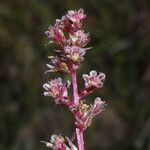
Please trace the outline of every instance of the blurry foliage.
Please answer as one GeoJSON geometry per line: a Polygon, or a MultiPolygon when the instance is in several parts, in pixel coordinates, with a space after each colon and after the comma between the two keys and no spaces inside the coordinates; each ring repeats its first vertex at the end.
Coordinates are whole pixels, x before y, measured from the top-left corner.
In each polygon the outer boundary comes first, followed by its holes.
{"type": "MultiPolygon", "coordinates": [[[[146,150],[150,149],[150,61],[150,2],[145,0],[120,0],[116,1],[106,0],[66,0],[62,1],[58,0],[1,0],[0,3],[0,94],[0,149],[6,150],[10,149],[15,150],[22,150],[45,149],[44,145],[41,144],[40,141],[50,137],[51,133],[61,134],[71,137],[74,127],[70,113],[66,109],[61,106],[54,107],[54,105],[51,98],[44,98],[42,95],[42,84],[56,75],[52,74],[42,75],[46,70],[45,63],[48,62],[47,55],[52,55],[53,46],[44,46],[48,41],[44,33],[49,24],[53,23],[55,19],[61,16],[69,9],[75,9],[84,8],[88,16],[85,26],[86,31],[90,31],[92,39],[89,45],[94,47],[89,51],[86,56],[87,61],[83,63],[82,69],[77,72],[79,73],[78,80],[79,83],[84,82],[81,78],[82,73],[86,73],[93,69],[105,72],[107,76],[105,87],[97,92],[88,97],[89,101],[93,101],[95,96],[100,96],[107,101],[108,105],[106,109],[87,131],[85,138],[86,149],[95,149],[109,150],[113,149],[126,150],[146,150]]],[[[57,74],[58,76],[63,74],[57,74]]]]}

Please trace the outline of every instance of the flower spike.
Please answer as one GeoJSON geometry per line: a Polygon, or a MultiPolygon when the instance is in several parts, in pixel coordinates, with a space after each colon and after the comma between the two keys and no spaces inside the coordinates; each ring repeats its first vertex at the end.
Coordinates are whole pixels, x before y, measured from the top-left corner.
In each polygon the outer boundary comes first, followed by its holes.
{"type": "Polygon", "coordinates": [[[45,72],[56,72],[56,71],[68,73],[71,78],[71,82],[69,81],[62,83],[62,79],[58,78],[52,79],[43,85],[44,90],[45,88],[44,96],[49,96],[53,97],[56,104],[62,104],[68,107],[74,116],[75,130],[78,147],[77,148],[68,137],[64,138],[60,135],[52,135],[50,141],[46,142],[42,141],[49,148],[55,150],[84,150],[84,146],[83,133],[91,124],[93,118],[104,110],[105,102],[100,99],[99,97],[95,99],[94,104],[87,105],[83,99],[86,96],[91,93],[95,90],[102,87],[105,79],[105,73],[98,73],[94,70],[87,74],[83,74],[83,78],[85,82],[85,86],[82,90],[78,91],[77,76],[77,70],[80,66],[83,61],[85,60],[84,57],[88,49],[91,49],[91,47],[86,47],[90,40],[90,34],[85,32],[82,27],[83,22],[86,17],[83,9],[78,10],[70,10],[64,15],[60,19],[56,19],[55,24],[48,27],[46,34],[50,40],[47,44],[54,43],[58,44],[59,48],[56,50],[54,50],[56,56],[50,56],[50,63],[46,64],[49,69],[45,72]],[[68,93],[72,93],[72,101],[69,97],[68,93]],[[67,92],[71,85],[72,92],[67,92]]]}

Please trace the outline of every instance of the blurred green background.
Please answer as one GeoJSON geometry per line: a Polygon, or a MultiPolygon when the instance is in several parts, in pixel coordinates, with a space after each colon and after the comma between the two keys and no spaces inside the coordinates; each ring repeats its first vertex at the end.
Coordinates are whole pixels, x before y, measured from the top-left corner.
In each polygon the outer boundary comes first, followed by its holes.
{"type": "MultiPolygon", "coordinates": [[[[94,47],[86,53],[86,59],[78,73],[78,82],[82,83],[80,87],[81,89],[83,84],[82,74],[87,73],[91,70],[103,71],[107,76],[104,88],[101,89],[86,98],[88,103],[92,103],[97,95],[107,102],[106,110],[94,120],[92,126],[88,128],[85,134],[85,141],[86,149],[97,150],[150,150],[150,1],[148,0],[63,0],[1,0],[0,3],[0,150],[39,150],[46,149],[44,145],[39,142],[42,140],[47,140],[53,133],[71,137],[74,131],[74,126],[72,122],[72,117],[69,111],[65,108],[61,106],[56,107],[51,98],[42,96],[43,91],[42,84],[48,80],[54,77],[62,76],[62,74],[43,74],[47,69],[45,65],[48,61],[47,56],[52,54],[54,47],[53,45],[48,46],[44,46],[48,41],[44,33],[49,25],[54,23],[55,19],[61,17],[67,10],[83,8],[87,16],[84,26],[85,30],[91,33],[92,40],[88,46],[94,47]]],[[[63,76],[64,79],[69,77],[63,76]]]]}

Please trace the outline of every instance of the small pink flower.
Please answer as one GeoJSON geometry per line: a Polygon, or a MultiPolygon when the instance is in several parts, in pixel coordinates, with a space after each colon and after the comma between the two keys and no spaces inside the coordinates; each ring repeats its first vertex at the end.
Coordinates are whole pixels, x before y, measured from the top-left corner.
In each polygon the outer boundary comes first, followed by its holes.
{"type": "Polygon", "coordinates": [[[55,135],[55,134],[51,136],[50,142],[41,141],[41,142],[46,144],[46,147],[51,148],[54,150],[77,150],[77,148],[75,146],[68,137],[64,138],[60,135],[55,135]],[[67,141],[67,145],[66,143],[67,141]]]}
{"type": "Polygon", "coordinates": [[[69,32],[71,29],[72,28],[71,25],[72,24],[66,16],[64,14],[64,17],[63,15],[61,19],[57,19],[56,23],[58,24],[61,30],[65,32],[69,32]]]}
{"type": "Polygon", "coordinates": [[[64,84],[62,84],[62,79],[60,78],[56,79],[53,79],[49,82],[44,84],[43,87],[46,91],[45,93],[44,91],[44,96],[51,96],[57,99],[54,101],[57,103],[60,103],[61,100],[66,99],[67,99],[68,94],[67,90],[67,86],[64,84]]]}
{"type": "Polygon", "coordinates": [[[83,20],[86,16],[84,13],[84,10],[82,9],[77,10],[79,11],[74,10],[76,11],[70,10],[69,10],[67,14],[66,13],[67,18],[73,22],[79,22],[83,20]]]}
{"type": "Polygon", "coordinates": [[[59,27],[64,31],[70,32],[71,33],[76,31],[80,29],[82,25],[82,23],[83,19],[87,16],[84,14],[84,10],[82,9],[77,10],[79,11],[74,10],[76,11],[71,10],[69,11],[68,12],[66,15],[62,16],[63,17],[59,20],[57,20],[57,24],[59,24],[59,27]]]}
{"type": "Polygon", "coordinates": [[[106,74],[102,73],[97,74],[97,72],[93,70],[93,71],[90,72],[90,75],[85,74],[84,73],[83,78],[85,81],[85,87],[87,88],[91,86],[93,86],[99,88],[103,86],[103,82],[105,79],[105,75],[106,74]]]}
{"type": "Polygon", "coordinates": [[[47,36],[51,39],[52,39],[52,41],[57,43],[60,44],[65,42],[66,40],[66,38],[63,32],[59,27],[58,25],[56,25],[48,27],[48,31],[45,32],[47,36]]]}
{"type": "Polygon", "coordinates": [[[66,144],[65,143],[65,139],[61,136],[55,135],[55,134],[51,136],[51,138],[50,142],[47,142],[41,141],[46,144],[46,147],[51,148],[54,150],[66,150],[67,148],[66,144]]]}
{"type": "Polygon", "coordinates": [[[65,72],[69,72],[68,67],[66,63],[56,56],[51,58],[51,62],[48,64],[46,64],[49,69],[49,70],[45,72],[51,72],[60,71],[65,72]]]}
{"type": "Polygon", "coordinates": [[[94,104],[89,106],[83,103],[83,100],[80,104],[78,109],[76,108],[73,110],[72,110],[75,116],[76,121],[76,125],[77,127],[82,129],[85,130],[89,125],[90,127],[93,117],[100,113],[104,110],[105,102],[100,99],[102,98],[97,97],[94,102],[94,104]]]}
{"type": "Polygon", "coordinates": [[[70,59],[75,62],[79,62],[84,60],[83,56],[85,55],[85,49],[81,48],[77,46],[67,46],[63,48],[65,49],[64,50],[66,57],[70,59]]]}
{"type": "Polygon", "coordinates": [[[70,34],[69,43],[73,45],[78,45],[76,46],[82,47],[86,46],[90,40],[89,35],[89,33],[86,34],[84,31],[85,30],[78,30],[78,31],[72,34],[70,34]]]}

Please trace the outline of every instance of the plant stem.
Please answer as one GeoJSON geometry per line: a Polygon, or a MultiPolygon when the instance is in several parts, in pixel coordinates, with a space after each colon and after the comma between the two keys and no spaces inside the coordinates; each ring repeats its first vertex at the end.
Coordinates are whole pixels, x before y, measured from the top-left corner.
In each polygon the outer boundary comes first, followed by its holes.
{"type": "MultiPolygon", "coordinates": [[[[71,68],[70,70],[71,74],[72,81],[73,91],[73,97],[74,101],[73,99],[74,105],[79,105],[79,101],[78,90],[77,83],[76,70],[75,70],[71,68]]],[[[78,150],[84,150],[84,145],[83,134],[83,130],[81,129],[76,128],[76,134],[78,146],[78,150]]]]}

